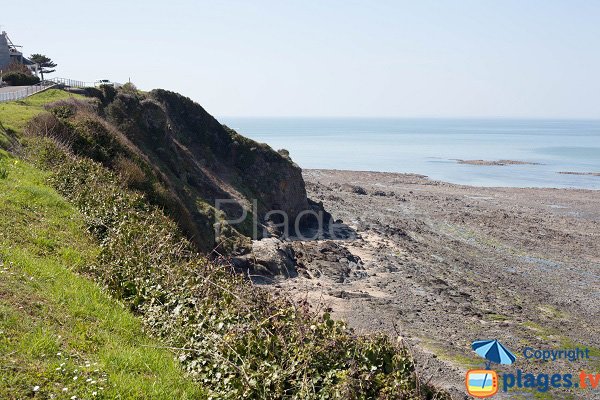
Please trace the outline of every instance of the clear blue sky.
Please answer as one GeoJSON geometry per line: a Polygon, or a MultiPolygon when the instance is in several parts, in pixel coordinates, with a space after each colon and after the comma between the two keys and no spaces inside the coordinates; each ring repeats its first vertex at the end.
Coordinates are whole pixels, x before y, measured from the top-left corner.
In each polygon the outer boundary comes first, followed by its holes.
{"type": "Polygon", "coordinates": [[[489,117],[575,117],[600,118],[600,1],[555,0],[449,0],[445,1],[325,0],[123,1],[36,1],[6,1],[0,9],[0,23],[16,43],[23,45],[25,53],[42,52],[60,64],[56,76],[87,80],[106,78],[122,82],[129,78],[143,90],[160,87],[178,91],[201,103],[211,113],[223,116],[306,116],[489,117]]]}

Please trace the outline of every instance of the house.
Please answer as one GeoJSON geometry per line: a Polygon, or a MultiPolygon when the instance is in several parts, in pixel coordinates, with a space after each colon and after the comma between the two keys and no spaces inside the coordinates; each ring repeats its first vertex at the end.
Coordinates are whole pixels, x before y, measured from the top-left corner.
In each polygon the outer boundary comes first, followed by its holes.
{"type": "Polygon", "coordinates": [[[22,64],[26,66],[33,72],[37,75],[38,66],[30,60],[24,57],[22,52],[19,50],[19,46],[14,45],[4,30],[0,35],[0,70],[6,70],[11,63],[18,63],[22,64]]]}

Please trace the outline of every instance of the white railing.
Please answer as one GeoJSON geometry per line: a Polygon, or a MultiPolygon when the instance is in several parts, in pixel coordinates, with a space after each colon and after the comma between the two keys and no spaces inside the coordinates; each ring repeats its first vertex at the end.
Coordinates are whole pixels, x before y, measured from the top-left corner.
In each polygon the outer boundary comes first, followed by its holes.
{"type": "Polygon", "coordinates": [[[91,82],[81,81],[65,78],[53,78],[49,80],[59,85],[62,85],[70,87],[81,88],[93,87],[95,86],[94,82],[91,82]]]}
{"type": "Polygon", "coordinates": [[[48,81],[45,81],[38,84],[26,87],[15,91],[5,92],[0,92],[0,102],[16,101],[27,97],[56,85],[56,83],[48,81]]]}
{"type": "Polygon", "coordinates": [[[60,86],[78,88],[94,87],[95,86],[94,82],[89,82],[81,81],[65,78],[53,78],[51,79],[45,80],[35,85],[29,86],[18,90],[6,92],[0,92],[0,102],[16,101],[27,97],[54,86],[60,86]]]}

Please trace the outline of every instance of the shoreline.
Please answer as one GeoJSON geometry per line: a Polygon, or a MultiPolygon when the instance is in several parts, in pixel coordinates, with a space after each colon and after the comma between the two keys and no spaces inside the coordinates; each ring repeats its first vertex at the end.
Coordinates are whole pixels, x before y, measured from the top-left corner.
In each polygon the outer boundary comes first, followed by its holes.
{"type": "MultiPolygon", "coordinates": [[[[359,332],[383,331],[403,338],[415,354],[420,374],[451,391],[456,399],[464,395],[464,372],[480,362],[468,346],[472,340],[496,338],[518,354],[524,342],[542,348],[558,348],[567,343],[599,349],[598,331],[590,325],[600,301],[595,295],[600,289],[597,273],[600,263],[600,198],[594,189],[479,187],[436,181],[419,174],[321,169],[305,169],[303,173],[310,199],[323,203],[326,210],[358,233],[355,240],[306,242],[301,244],[299,262],[302,272],[298,277],[281,281],[272,286],[307,300],[316,307],[327,307],[359,332]]],[[[523,366],[527,370],[549,372],[570,366],[560,363],[546,365],[530,363],[523,366]]],[[[576,367],[592,369],[596,367],[587,363],[576,367]]],[[[503,367],[497,371],[511,371],[510,367],[503,367]]]]}
{"type": "MultiPolygon", "coordinates": [[[[444,180],[431,178],[430,176],[414,172],[395,172],[387,171],[365,170],[342,169],[332,168],[302,168],[303,174],[313,171],[317,171],[339,173],[376,174],[387,174],[412,177],[423,179],[433,185],[446,185],[469,188],[496,189],[515,189],[538,190],[558,190],[581,191],[588,191],[593,192],[600,191],[600,188],[563,187],[543,186],[504,186],[500,185],[492,186],[484,186],[469,184],[456,183],[444,180]]],[[[557,171],[556,174],[563,175],[587,176],[600,177],[600,173],[592,172],[557,171]]],[[[489,166],[476,164],[473,166],[489,166]]],[[[542,165],[540,164],[529,164],[532,165],[542,165]]],[[[427,184],[425,181],[421,183],[427,184]]]]}

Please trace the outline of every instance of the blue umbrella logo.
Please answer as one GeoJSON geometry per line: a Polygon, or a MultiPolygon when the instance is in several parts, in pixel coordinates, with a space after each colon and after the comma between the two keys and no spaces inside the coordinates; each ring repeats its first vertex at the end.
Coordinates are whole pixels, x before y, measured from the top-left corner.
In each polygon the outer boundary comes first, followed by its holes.
{"type": "Polygon", "coordinates": [[[516,359],[515,355],[510,352],[506,347],[496,340],[480,340],[472,343],[472,349],[480,356],[486,360],[485,370],[471,370],[467,372],[466,381],[467,392],[474,397],[483,398],[490,397],[497,393],[498,387],[497,385],[498,381],[497,373],[490,369],[491,363],[504,364],[512,364],[516,359]]]}
{"type": "MultiPolygon", "coordinates": [[[[471,344],[471,348],[481,357],[485,358],[487,360],[485,364],[485,369],[489,370],[492,363],[501,364],[512,364],[517,359],[514,354],[509,351],[503,344],[496,340],[477,340],[471,344]]],[[[480,371],[483,378],[479,376],[477,380],[473,379],[473,383],[479,387],[479,383],[481,380],[481,391],[488,385],[493,385],[493,380],[496,373],[492,371],[488,374],[487,372],[483,373],[485,371],[480,371]]],[[[471,383],[469,380],[469,376],[467,373],[467,390],[471,383]]]]}
{"type": "Polygon", "coordinates": [[[516,359],[515,355],[511,353],[508,349],[497,340],[480,340],[472,343],[472,349],[480,356],[486,359],[486,369],[489,369],[492,362],[499,364],[512,364],[516,359]]]}

